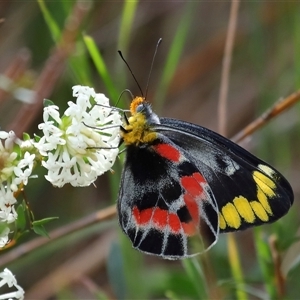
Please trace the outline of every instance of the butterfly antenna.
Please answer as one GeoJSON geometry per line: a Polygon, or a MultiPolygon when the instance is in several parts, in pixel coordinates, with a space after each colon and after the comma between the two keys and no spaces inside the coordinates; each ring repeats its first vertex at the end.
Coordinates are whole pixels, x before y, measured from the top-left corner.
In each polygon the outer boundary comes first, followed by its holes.
{"type": "Polygon", "coordinates": [[[124,93],[129,93],[133,101],[134,97],[135,98],[131,91],[128,89],[124,89],[126,90],[123,90],[118,98],[118,99],[115,105],[116,106],[119,104],[120,100],[124,93]]]}
{"type": "Polygon", "coordinates": [[[145,100],[147,97],[148,89],[151,75],[154,63],[155,58],[158,50],[158,48],[162,41],[162,38],[160,38],[157,43],[153,57],[151,65],[149,74],[147,82],[145,96],[145,100]]]}
{"type": "Polygon", "coordinates": [[[119,49],[118,52],[121,58],[124,62],[128,68],[137,85],[141,93],[142,97],[144,97],[143,94],[141,87],[138,82],[129,65],[123,56],[122,52],[119,49]]]}

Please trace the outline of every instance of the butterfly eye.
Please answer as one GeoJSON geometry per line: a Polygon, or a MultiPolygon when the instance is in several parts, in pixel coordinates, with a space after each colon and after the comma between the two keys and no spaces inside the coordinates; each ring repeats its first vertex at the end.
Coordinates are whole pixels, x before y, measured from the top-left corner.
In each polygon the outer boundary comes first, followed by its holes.
{"type": "Polygon", "coordinates": [[[141,112],[145,110],[145,107],[143,103],[139,104],[136,108],[136,111],[137,113],[141,112]]]}

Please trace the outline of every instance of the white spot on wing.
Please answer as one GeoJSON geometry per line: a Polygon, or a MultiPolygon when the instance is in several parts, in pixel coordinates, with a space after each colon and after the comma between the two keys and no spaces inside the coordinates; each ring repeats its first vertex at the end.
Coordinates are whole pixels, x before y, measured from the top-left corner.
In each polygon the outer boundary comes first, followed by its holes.
{"type": "Polygon", "coordinates": [[[227,164],[227,168],[226,166],[225,171],[226,175],[230,176],[234,174],[239,168],[239,165],[229,157],[225,156],[224,158],[223,156],[223,161],[227,164]]]}
{"type": "Polygon", "coordinates": [[[275,173],[273,169],[272,169],[268,166],[261,164],[259,164],[258,167],[259,169],[272,178],[274,177],[274,173],[275,173]]]}

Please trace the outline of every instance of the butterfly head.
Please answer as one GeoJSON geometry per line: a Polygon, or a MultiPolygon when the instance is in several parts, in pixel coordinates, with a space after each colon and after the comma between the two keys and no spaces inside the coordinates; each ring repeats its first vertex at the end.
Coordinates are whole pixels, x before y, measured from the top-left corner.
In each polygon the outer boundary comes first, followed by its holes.
{"type": "Polygon", "coordinates": [[[123,129],[121,133],[122,138],[126,146],[127,145],[133,145],[131,144],[138,145],[148,143],[152,141],[156,138],[157,134],[151,128],[151,124],[159,124],[160,122],[158,116],[152,111],[151,106],[143,97],[135,97],[131,103],[130,108],[131,116],[129,117],[127,122],[123,125],[123,129]]]}
{"type": "Polygon", "coordinates": [[[148,102],[146,102],[144,97],[135,97],[131,103],[130,106],[130,111],[132,115],[136,114],[137,112],[142,110],[142,109],[146,104],[148,102]]]}

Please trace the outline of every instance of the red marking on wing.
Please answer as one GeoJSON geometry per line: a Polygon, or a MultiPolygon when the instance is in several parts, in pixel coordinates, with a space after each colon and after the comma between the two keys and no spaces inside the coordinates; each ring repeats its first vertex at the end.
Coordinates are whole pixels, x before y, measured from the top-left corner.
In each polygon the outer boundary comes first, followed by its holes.
{"type": "Polygon", "coordinates": [[[152,220],[159,228],[165,228],[163,227],[167,226],[168,216],[168,212],[159,208],[155,208],[152,220]]]}
{"type": "Polygon", "coordinates": [[[175,148],[171,145],[167,144],[158,144],[154,146],[155,149],[158,153],[159,154],[165,158],[174,162],[179,162],[180,158],[180,152],[175,148]]]}
{"type": "Polygon", "coordinates": [[[186,235],[191,236],[195,235],[197,231],[197,227],[199,226],[194,226],[196,225],[192,222],[188,222],[190,223],[182,223],[182,226],[184,231],[186,235]]]}
{"type": "Polygon", "coordinates": [[[200,214],[199,207],[196,201],[196,198],[200,198],[200,197],[203,193],[203,189],[201,185],[201,183],[206,183],[205,179],[203,177],[200,173],[193,173],[192,176],[183,176],[181,179],[181,183],[186,192],[183,197],[185,203],[192,218],[192,221],[186,224],[184,229],[187,234],[191,235],[195,234],[200,223],[200,214]]]}
{"type": "Polygon", "coordinates": [[[161,209],[157,207],[153,209],[149,208],[140,211],[135,205],[132,212],[137,225],[141,226],[149,224],[151,221],[153,226],[157,229],[162,230],[166,228],[169,224],[169,228],[173,234],[179,234],[182,227],[186,234],[190,234],[191,230],[187,224],[183,224],[176,213],[170,213],[166,210],[161,209]]]}
{"type": "MultiPolygon", "coordinates": [[[[169,229],[173,234],[180,234],[182,229],[186,235],[191,236],[198,232],[200,223],[200,214],[199,207],[196,200],[197,198],[200,199],[203,194],[203,189],[200,183],[206,183],[205,179],[204,179],[200,173],[195,173],[190,176],[185,176],[181,177],[181,183],[186,192],[183,196],[184,202],[187,207],[192,219],[189,223],[181,222],[176,213],[172,213],[166,210],[156,207],[139,210],[137,206],[134,206],[132,212],[134,218],[137,226],[145,226],[150,225],[159,230],[169,229]]],[[[172,150],[174,148],[171,146],[172,150]]]]}
{"type": "Polygon", "coordinates": [[[193,222],[196,226],[196,224],[198,225],[200,220],[200,216],[198,204],[196,203],[195,198],[188,194],[185,194],[184,197],[184,201],[192,218],[193,222]]]}
{"type": "Polygon", "coordinates": [[[153,210],[151,209],[146,209],[142,211],[141,211],[135,206],[133,209],[133,215],[135,219],[137,224],[139,225],[143,225],[147,224],[150,220],[151,219],[153,210]]]}
{"type": "Polygon", "coordinates": [[[187,190],[189,194],[195,197],[196,197],[202,194],[203,193],[203,189],[200,183],[206,183],[205,179],[204,179],[200,173],[195,173],[191,175],[193,176],[183,176],[181,179],[181,183],[183,187],[187,190]]]}
{"type": "Polygon", "coordinates": [[[203,176],[199,173],[193,173],[193,177],[200,183],[207,183],[203,176]]]}
{"type": "Polygon", "coordinates": [[[181,223],[178,216],[177,215],[177,214],[172,213],[170,214],[169,215],[169,225],[173,233],[179,233],[181,228],[181,223]]]}

